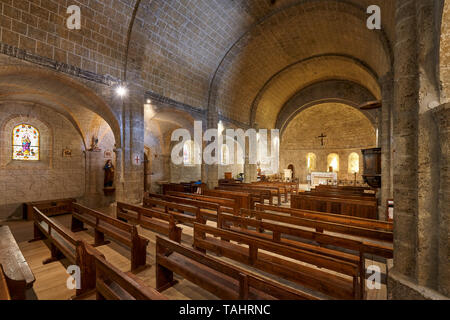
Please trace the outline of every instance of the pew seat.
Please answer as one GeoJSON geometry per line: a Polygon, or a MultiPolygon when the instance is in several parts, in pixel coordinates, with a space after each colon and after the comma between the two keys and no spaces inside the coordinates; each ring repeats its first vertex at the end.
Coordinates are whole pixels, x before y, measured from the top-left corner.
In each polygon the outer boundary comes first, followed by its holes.
{"type": "Polygon", "coordinates": [[[31,288],[35,281],[34,275],[24,257],[8,226],[0,226],[0,264],[2,267],[4,281],[7,285],[8,290],[4,289],[2,294],[6,297],[9,296],[13,300],[25,300],[26,296],[26,290],[31,288]]]}
{"type": "Polygon", "coordinates": [[[76,234],[62,226],[45,215],[38,209],[34,206],[34,212],[33,216],[34,220],[34,237],[32,241],[44,240],[47,239],[51,254],[50,258],[46,259],[42,264],[46,264],[57,261],[65,257],[73,265],[77,265],[80,269],[80,277],[81,285],[79,289],[76,289],[76,296],[80,296],[85,294],[94,288],[95,284],[95,275],[93,261],[86,251],[86,248],[83,242],[78,238],[76,234]]]}
{"type": "Polygon", "coordinates": [[[233,300],[274,300],[278,299],[295,300],[315,300],[317,298],[305,293],[267,279],[261,278],[244,270],[208,256],[192,249],[158,237],[157,240],[157,254],[156,259],[157,271],[157,287],[159,291],[163,291],[174,284],[173,275],[174,272],[222,299],[233,300]]]}
{"type": "Polygon", "coordinates": [[[149,240],[146,239],[139,235],[136,227],[124,222],[83,206],[75,203],[73,207],[71,231],[76,232],[84,230],[84,222],[95,230],[95,241],[94,246],[101,246],[109,243],[109,241],[105,241],[105,234],[109,236],[113,239],[131,248],[131,270],[146,266],[146,250],[149,240]]]}
{"type": "Polygon", "coordinates": [[[358,299],[363,297],[360,289],[359,278],[360,274],[359,265],[295,248],[254,237],[203,225],[195,224],[194,229],[194,248],[200,250],[205,253],[209,251],[222,256],[256,268],[261,271],[270,273],[309,288],[333,298],[342,299],[358,299]]]}
{"type": "Polygon", "coordinates": [[[0,301],[9,300],[11,300],[11,294],[10,294],[7,282],[5,273],[4,272],[3,267],[0,263],[0,301]]]}
{"type": "Polygon", "coordinates": [[[172,240],[180,243],[181,239],[182,229],[175,224],[175,220],[170,214],[156,210],[153,210],[139,206],[132,205],[120,202],[117,202],[117,218],[137,224],[146,229],[168,236],[172,240]]]}

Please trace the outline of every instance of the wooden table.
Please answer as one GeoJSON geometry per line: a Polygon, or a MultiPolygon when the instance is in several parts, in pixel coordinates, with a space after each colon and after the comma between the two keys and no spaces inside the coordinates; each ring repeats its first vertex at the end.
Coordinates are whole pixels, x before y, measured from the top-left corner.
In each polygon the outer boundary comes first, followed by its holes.
{"type": "Polygon", "coordinates": [[[35,278],[19,247],[8,226],[2,226],[0,229],[0,265],[2,265],[6,278],[7,283],[13,300],[25,300],[25,293],[26,289],[30,289],[35,281],[35,278]]]}

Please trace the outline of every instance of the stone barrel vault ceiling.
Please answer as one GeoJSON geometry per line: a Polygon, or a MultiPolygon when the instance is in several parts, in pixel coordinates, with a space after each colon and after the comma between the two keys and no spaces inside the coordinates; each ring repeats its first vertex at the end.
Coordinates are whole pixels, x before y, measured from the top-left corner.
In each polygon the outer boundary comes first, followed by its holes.
{"type": "Polygon", "coordinates": [[[278,0],[273,6],[269,0],[201,0],[181,1],[142,0],[137,2],[136,15],[130,30],[126,72],[128,81],[137,83],[145,89],[199,109],[217,110],[224,116],[250,125],[252,111],[259,126],[273,127],[278,112],[289,98],[304,87],[318,81],[334,79],[343,79],[355,82],[367,88],[374,96],[379,97],[378,78],[391,70],[391,45],[394,39],[394,0],[278,0]],[[366,8],[373,4],[380,5],[382,12],[383,31],[371,31],[366,28],[366,8]]]}
{"type": "Polygon", "coordinates": [[[268,118],[267,126],[275,121],[277,110],[298,90],[316,81],[341,78],[359,83],[377,96],[376,79],[391,69],[391,46],[394,40],[394,0],[277,0],[274,4],[269,0],[74,0],[69,3],[82,7],[82,29],[76,33],[68,31],[64,25],[68,1],[2,1],[1,42],[50,59],[102,75],[110,75],[127,81],[129,86],[145,91],[150,91],[201,110],[216,110],[224,116],[245,123],[251,123],[251,110],[268,118]],[[381,7],[383,30],[370,32],[365,25],[367,17],[366,8],[374,3],[381,7]],[[314,61],[318,74],[310,71],[309,60],[314,61]],[[285,80],[285,74],[291,74],[292,81],[285,80]],[[324,57],[340,57],[347,60],[329,59],[324,57]],[[21,23],[12,23],[14,18],[21,23]]]}

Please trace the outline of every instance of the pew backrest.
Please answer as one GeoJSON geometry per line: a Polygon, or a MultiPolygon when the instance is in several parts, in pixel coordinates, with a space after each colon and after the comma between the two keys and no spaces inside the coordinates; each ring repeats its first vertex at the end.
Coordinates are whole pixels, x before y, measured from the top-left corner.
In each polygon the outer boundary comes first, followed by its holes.
{"type": "Polygon", "coordinates": [[[204,225],[194,224],[194,248],[206,251],[211,251],[270,273],[298,281],[326,294],[340,298],[356,299],[361,297],[361,286],[359,281],[360,273],[359,265],[299,249],[282,244],[235,232],[211,227],[204,225]],[[303,263],[336,272],[330,279],[328,272],[304,266],[303,263]],[[237,245],[240,249],[230,249],[229,240],[246,246],[237,245]],[[344,280],[346,276],[352,277],[351,281],[344,280]],[[301,262],[302,264],[292,262],[292,260],[301,262]],[[219,243],[216,238],[222,239],[219,243]],[[227,244],[222,244],[224,239],[227,244]]]}
{"type": "Polygon", "coordinates": [[[380,241],[388,243],[393,243],[393,232],[389,231],[380,230],[348,225],[346,224],[310,219],[284,215],[254,210],[242,209],[241,212],[243,216],[256,217],[260,219],[275,221],[288,224],[315,229],[319,232],[327,231],[347,235],[356,236],[361,238],[380,241]]]}
{"type": "MultiPolygon", "coordinates": [[[[222,261],[211,257],[185,246],[163,238],[157,237],[156,242],[156,263],[159,269],[160,265],[169,266],[173,266],[174,261],[170,263],[170,256],[175,253],[179,254],[186,263],[178,263],[173,269],[181,273],[194,283],[215,294],[222,299],[238,299],[242,300],[253,299],[262,299],[267,298],[272,299],[295,300],[316,300],[317,298],[298,290],[293,289],[268,279],[264,279],[245,270],[222,261]],[[205,273],[213,274],[221,279],[222,284],[215,283],[215,277],[203,277],[205,273]],[[237,281],[238,285],[236,289],[232,289],[236,285],[226,283],[227,276],[237,281]],[[202,272],[196,272],[198,267],[202,268],[202,272]]],[[[164,281],[156,279],[161,285],[165,285],[164,281]]]]}
{"type": "Polygon", "coordinates": [[[89,255],[93,258],[95,265],[95,269],[96,279],[95,284],[97,299],[102,300],[167,300],[166,297],[155,290],[145,285],[143,281],[136,277],[121,271],[110,263],[94,248],[88,244],[84,244],[89,255]]]}

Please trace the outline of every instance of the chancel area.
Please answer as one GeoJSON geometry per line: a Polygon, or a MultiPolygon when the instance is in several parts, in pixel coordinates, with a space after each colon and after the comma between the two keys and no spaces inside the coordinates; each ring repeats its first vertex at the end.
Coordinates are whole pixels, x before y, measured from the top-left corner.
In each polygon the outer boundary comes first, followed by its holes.
{"type": "Polygon", "coordinates": [[[109,0],[0,0],[0,300],[448,300],[450,296],[449,202],[450,54],[450,0],[109,0]]]}

